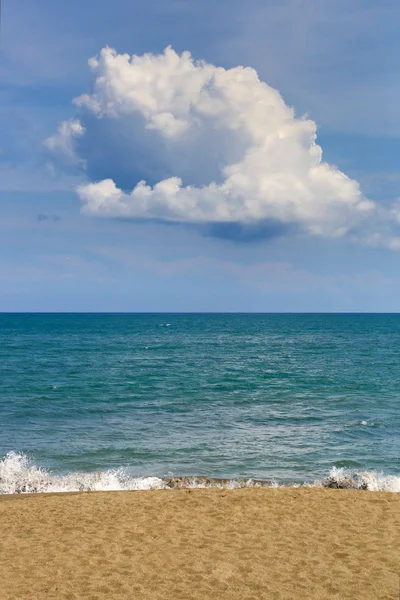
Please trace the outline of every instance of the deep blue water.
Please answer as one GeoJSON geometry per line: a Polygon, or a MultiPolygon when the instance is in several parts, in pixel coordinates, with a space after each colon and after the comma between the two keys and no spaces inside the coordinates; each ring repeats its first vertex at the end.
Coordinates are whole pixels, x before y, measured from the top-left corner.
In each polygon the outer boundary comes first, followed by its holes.
{"type": "Polygon", "coordinates": [[[302,481],[326,476],[333,465],[396,474],[400,472],[400,315],[247,314],[0,314],[0,455],[12,450],[30,455],[36,462],[58,473],[125,467],[131,475],[202,474],[218,477],[246,476],[284,481],[302,481]]]}

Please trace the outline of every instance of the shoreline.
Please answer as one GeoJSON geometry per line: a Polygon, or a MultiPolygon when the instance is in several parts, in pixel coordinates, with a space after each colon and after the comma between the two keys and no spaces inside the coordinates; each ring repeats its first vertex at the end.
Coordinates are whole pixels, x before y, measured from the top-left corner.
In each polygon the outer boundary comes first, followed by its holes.
{"type": "Polygon", "coordinates": [[[59,599],[88,600],[122,600],[129,598],[148,600],[201,600],[215,598],[227,600],[274,599],[306,600],[333,598],[352,600],[397,600],[399,592],[398,555],[400,544],[400,495],[390,492],[312,488],[253,488],[236,489],[189,489],[5,494],[0,496],[0,526],[2,530],[0,576],[5,600],[59,599]]]}
{"type": "Polygon", "coordinates": [[[272,489],[277,487],[297,489],[301,487],[343,489],[358,489],[372,491],[400,492],[400,476],[371,471],[355,472],[351,469],[332,467],[324,478],[293,481],[241,476],[221,477],[202,475],[133,475],[124,467],[95,471],[75,471],[57,473],[38,466],[26,455],[9,451],[0,462],[0,494],[57,492],[145,490],[180,489],[237,489],[260,488],[272,489]]]}
{"type": "Polygon", "coordinates": [[[237,487],[222,487],[217,486],[201,487],[182,487],[184,486],[148,489],[120,489],[110,490],[104,489],[60,491],[30,492],[0,493],[0,502],[10,499],[15,500],[19,499],[39,497],[39,498],[59,496],[64,497],[80,495],[84,496],[116,494],[149,494],[181,492],[197,493],[198,492],[212,492],[229,493],[241,491],[277,491],[296,492],[301,491],[339,492],[358,493],[376,496],[380,494],[389,496],[395,496],[400,495],[398,491],[378,490],[370,490],[366,488],[346,487],[337,487],[326,485],[311,485],[307,484],[283,485],[269,485],[267,481],[265,485],[261,485],[237,487]]]}

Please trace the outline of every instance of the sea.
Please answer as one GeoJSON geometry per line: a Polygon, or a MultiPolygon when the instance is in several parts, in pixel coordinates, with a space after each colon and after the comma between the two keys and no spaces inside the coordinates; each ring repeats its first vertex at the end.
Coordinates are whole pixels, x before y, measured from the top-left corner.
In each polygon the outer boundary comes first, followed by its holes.
{"type": "Polygon", "coordinates": [[[229,487],[318,485],[347,483],[365,489],[400,492],[400,314],[62,314],[0,314],[0,493],[90,490],[151,489],[178,487],[229,487]]]}

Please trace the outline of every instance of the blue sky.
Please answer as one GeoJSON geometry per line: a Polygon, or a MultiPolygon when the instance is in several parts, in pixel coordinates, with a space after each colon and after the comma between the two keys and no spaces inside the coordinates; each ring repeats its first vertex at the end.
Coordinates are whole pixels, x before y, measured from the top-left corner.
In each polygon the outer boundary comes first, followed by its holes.
{"type": "MultiPolygon", "coordinates": [[[[397,203],[400,193],[400,121],[399,116],[400,68],[400,6],[396,1],[340,0],[233,1],[150,0],[145,3],[123,0],[72,0],[68,2],[14,0],[3,4],[0,68],[0,311],[399,311],[400,284],[397,203]],[[109,45],[117,53],[162,55],[168,45],[179,55],[187,49],[195,59],[224,68],[222,85],[211,90],[210,97],[226,101],[219,115],[200,122],[198,138],[176,142],[154,114],[136,104],[104,116],[87,105],[77,106],[72,100],[86,93],[104,103],[106,95],[97,80],[105,75],[113,80],[113,104],[127,102],[131,88],[123,89],[124,78],[112,64],[90,69],[87,61],[109,45]],[[267,85],[265,104],[276,102],[270,88],[278,89],[286,104],[272,109],[284,112],[293,106],[297,120],[289,119],[293,138],[288,146],[261,153],[257,166],[240,170],[249,185],[236,212],[231,208],[238,195],[237,189],[225,200],[223,168],[241,161],[248,148],[259,151],[258,131],[269,135],[276,125],[271,117],[267,125],[255,121],[252,98],[259,93],[258,83],[241,102],[239,114],[233,113],[236,99],[227,71],[240,65],[253,67],[267,85]],[[292,195],[309,172],[301,171],[304,157],[310,158],[304,114],[317,125],[317,139],[333,178],[339,170],[347,176],[321,216],[319,212],[333,184],[328,183],[306,191],[294,205],[292,195]],[[150,191],[153,205],[139,213],[135,204],[143,197],[129,195],[142,178],[151,186],[178,175],[183,183],[172,199],[150,191]],[[111,179],[123,195],[120,208],[97,209],[100,188],[80,197],[75,188],[111,179]],[[300,179],[276,198],[264,189],[281,172],[286,182],[298,174],[300,179]],[[247,142],[248,130],[238,137],[231,123],[248,111],[247,128],[255,127],[254,140],[247,142]],[[60,139],[59,125],[78,118],[85,132],[60,139]],[[204,188],[214,181],[218,185],[206,210],[204,188]],[[339,203],[344,194],[352,203],[350,212],[339,203]],[[374,205],[366,218],[363,201],[374,205]],[[187,193],[187,185],[195,187],[196,197],[187,193]],[[187,208],[194,201],[198,217],[187,208]],[[262,179],[269,168],[271,179],[262,179]]],[[[176,75],[165,66],[165,85],[176,93],[176,75]]],[[[141,82],[152,75],[153,60],[141,66],[141,82]]],[[[197,105],[194,129],[202,109],[197,105]]],[[[177,104],[167,108],[176,117],[177,104]]]]}

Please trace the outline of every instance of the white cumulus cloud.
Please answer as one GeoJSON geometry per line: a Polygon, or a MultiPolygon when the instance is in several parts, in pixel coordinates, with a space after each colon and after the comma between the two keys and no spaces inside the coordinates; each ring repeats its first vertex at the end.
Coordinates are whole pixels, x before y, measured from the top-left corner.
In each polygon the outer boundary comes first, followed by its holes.
{"type": "MultiPolygon", "coordinates": [[[[86,214],[193,223],[232,223],[253,224],[269,220],[287,224],[294,224],[312,235],[341,236],[358,227],[376,211],[375,204],[364,197],[357,182],[351,179],[334,166],[323,161],[321,148],[316,142],[316,123],[308,118],[296,118],[292,108],[287,106],[277,90],[260,81],[255,69],[240,67],[226,69],[202,62],[195,62],[188,51],[178,55],[171,47],[159,55],[130,56],[105,47],[98,57],[88,61],[94,76],[92,93],[83,95],[74,100],[84,115],[88,114],[92,120],[107,119],[112,123],[126,123],[123,149],[127,152],[126,138],[132,135],[129,146],[134,157],[135,146],[142,143],[141,136],[153,136],[153,153],[161,155],[170,175],[150,184],[138,177],[130,189],[121,189],[116,181],[105,173],[103,179],[82,185],[77,189],[86,214]],[[140,119],[143,125],[141,133],[129,128],[130,118],[140,119]]],[[[57,138],[50,138],[48,145],[65,145],[67,153],[71,150],[71,139],[86,134],[79,120],[62,124],[57,138]]]]}
{"type": "Polygon", "coordinates": [[[74,146],[74,139],[78,138],[84,135],[85,129],[78,119],[71,119],[61,123],[55,135],[51,136],[44,141],[44,145],[49,149],[53,151],[60,152],[69,157],[73,157],[75,153],[74,146]]]}

